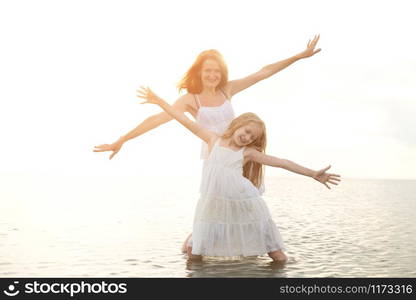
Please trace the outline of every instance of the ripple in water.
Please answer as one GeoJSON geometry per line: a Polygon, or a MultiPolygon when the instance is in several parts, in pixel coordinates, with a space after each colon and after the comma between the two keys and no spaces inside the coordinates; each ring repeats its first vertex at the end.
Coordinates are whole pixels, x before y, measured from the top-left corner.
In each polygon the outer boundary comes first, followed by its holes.
{"type": "Polygon", "coordinates": [[[0,267],[2,276],[28,277],[103,277],[107,276],[146,277],[416,277],[416,224],[416,181],[366,180],[345,180],[336,188],[329,191],[309,180],[268,178],[266,182],[267,189],[264,197],[284,239],[289,259],[286,263],[274,263],[267,255],[236,260],[208,258],[200,262],[190,262],[180,251],[181,244],[191,230],[193,214],[197,197],[197,190],[189,191],[189,186],[198,186],[198,178],[166,181],[164,189],[155,189],[151,182],[135,178],[128,179],[82,178],[78,183],[75,178],[70,183],[50,178],[45,183],[25,184],[28,188],[22,192],[20,200],[8,204],[17,215],[7,214],[0,224],[0,267]],[[67,215],[62,213],[62,208],[56,204],[57,196],[63,196],[61,191],[68,191],[68,199],[72,206],[66,207],[67,215]],[[42,184],[45,190],[56,189],[51,192],[51,198],[40,196],[30,186],[42,190],[42,184]],[[35,216],[43,211],[49,212],[43,217],[35,216]],[[78,217],[76,225],[73,219],[75,213],[78,217]],[[142,188],[136,189],[139,181],[142,188]]]}

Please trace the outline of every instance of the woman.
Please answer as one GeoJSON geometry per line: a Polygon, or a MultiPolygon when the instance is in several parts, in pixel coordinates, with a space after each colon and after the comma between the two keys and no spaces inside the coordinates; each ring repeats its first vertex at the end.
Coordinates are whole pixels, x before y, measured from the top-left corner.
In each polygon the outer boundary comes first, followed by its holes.
{"type": "MultiPolygon", "coordinates": [[[[216,50],[208,50],[200,53],[193,64],[186,73],[178,85],[179,91],[184,89],[188,92],[177,99],[173,106],[177,111],[190,113],[198,124],[207,129],[221,135],[235,117],[230,99],[236,94],[258,82],[267,78],[275,74],[301,59],[310,57],[321,51],[321,48],[315,49],[320,37],[318,34],[314,39],[309,41],[305,50],[289,58],[267,65],[258,71],[241,79],[228,81],[228,70],[225,62],[221,54],[216,50]]],[[[113,151],[108,159],[111,159],[118,153],[125,142],[141,135],[173,119],[167,112],[162,112],[151,116],[142,122],[135,128],[111,144],[103,144],[95,147],[94,152],[98,152],[113,151]]],[[[207,156],[207,145],[203,142],[201,157],[204,160],[207,156]]],[[[186,254],[188,242],[191,236],[191,233],[185,241],[182,247],[182,252],[186,254]]],[[[261,184],[260,193],[264,189],[261,184]]]]}
{"type": "MultiPolygon", "coordinates": [[[[177,99],[173,106],[177,110],[190,113],[200,125],[219,134],[223,132],[234,118],[234,112],[230,100],[234,95],[258,82],[267,78],[275,74],[301,59],[310,57],[318,53],[321,49],[315,49],[320,36],[316,35],[312,41],[309,41],[305,50],[291,57],[266,66],[257,72],[237,80],[228,81],[228,69],[221,54],[215,50],[208,50],[200,53],[194,63],[186,73],[178,85],[179,91],[184,89],[188,92],[177,99]]],[[[118,140],[111,144],[104,144],[95,146],[94,152],[102,152],[111,151],[110,160],[119,152],[124,143],[149,131],[171,120],[171,116],[165,112],[153,115],[143,121],[135,128],[119,138],[118,140]]],[[[202,158],[206,157],[206,145],[202,149],[202,158]]]]}

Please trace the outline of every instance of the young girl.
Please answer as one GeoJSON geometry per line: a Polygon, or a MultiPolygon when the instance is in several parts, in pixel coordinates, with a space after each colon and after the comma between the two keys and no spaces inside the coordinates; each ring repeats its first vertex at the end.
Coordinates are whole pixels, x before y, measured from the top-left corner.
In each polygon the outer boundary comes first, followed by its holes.
{"type": "Polygon", "coordinates": [[[208,156],[204,165],[200,190],[201,196],[197,205],[193,225],[192,238],[188,240],[187,252],[190,259],[200,259],[204,256],[251,256],[267,254],[275,261],[283,261],[287,259],[283,251],[283,243],[279,232],[272,218],[265,202],[260,195],[258,188],[262,181],[263,171],[263,165],[283,168],[299,174],[311,177],[329,187],[328,183],[336,185],[340,175],[326,173],[330,166],[319,171],[315,171],[296,164],[290,161],[265,154],[266,140],[266,132],[264,122],[253,113],[245,113],[234,119],[224,133],[220,136],[192,121],[181,112],[176,110],[148,88],[141,88],[139,97],[147,100],[142,103],[151,103],[156,104],[196,135],[208,144],[208,156]]]}

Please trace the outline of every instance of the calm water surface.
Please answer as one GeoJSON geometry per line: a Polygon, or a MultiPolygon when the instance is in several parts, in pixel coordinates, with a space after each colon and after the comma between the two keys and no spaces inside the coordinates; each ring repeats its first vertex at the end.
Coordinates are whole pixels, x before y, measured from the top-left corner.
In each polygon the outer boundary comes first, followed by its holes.
{"type": "Polygon", "coordinates": [[[416,277],[416,181],[380,180],[360,180],[344,179],[340,186],[329,191],[323,186],[307,178],[266,178],[266,192],[264,197],[280,230],[286,245],[289,261],[284,264],[273,263],[267,255],[240,259],[221,259],[209,258],[201,262],[189,262],[179,250],[184,239],[191,230],[193,214],[198,196],[199,177],[158,177],[142,178],[138,177],[2,176],[0,194],[1,215],[0,224],[0,277],[416,277]]]}

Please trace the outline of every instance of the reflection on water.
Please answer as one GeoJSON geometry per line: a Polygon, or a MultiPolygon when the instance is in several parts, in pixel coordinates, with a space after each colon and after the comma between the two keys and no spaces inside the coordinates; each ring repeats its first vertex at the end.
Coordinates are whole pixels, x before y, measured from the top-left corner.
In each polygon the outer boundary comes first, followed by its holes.
{"type": "Polygon", "coordinates": [[[416,225],[416,181],[366,180],[345,180],[336,188],[330,191],[309,179],[291,179],[267,178],[265,199],[284,239],[289,259],[286,263],[273,263],[267,255],[240,259],[229,259],[207,258],[200,262],[190,262],[180,251],[182,243],[191,230],[193,213],[198,195],[198,178],[143,178],[127,177],[123,178],[95,177],[1,177],[4,184],[0,192],[1,215],[0,224],[0,277],[216,277],[416,277],[416,225]]]}
{"type": "Polygon", "coordinates": [[[201,261],[192,261],[188,260],[186,264],[187,277],[197,278],[208,277],[229,278],[246,277],[252,278],[263,277],[288,277],[284,270],[285,266],[294,262],[290,259],[286,262],[274,262],[269,259],[271,258],[259,257],[254,257],[252,258],[244,258],[236,260],[212,259],[205,259],[201,261]]]}

